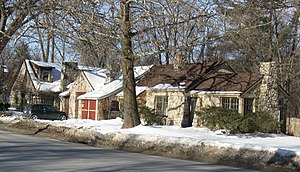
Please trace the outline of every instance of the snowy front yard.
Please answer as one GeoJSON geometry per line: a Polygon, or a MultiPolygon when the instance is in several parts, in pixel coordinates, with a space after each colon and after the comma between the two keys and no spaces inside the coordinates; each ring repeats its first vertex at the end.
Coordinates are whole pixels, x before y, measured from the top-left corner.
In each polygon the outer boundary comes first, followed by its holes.
{"type": "MultiPolygon", "coordinates": [[[[89,129],[104,134],[110,133],[127,134],[134,134],[145,140],[150,141],[165,139],[173,142],[194,145],[202,143],[223,148],[229,148],[240,149],[244,148],[262,151],[276,152],[285,155],[293,154],[300,156],[300,137],[294,137],[281,134],[252,133],[248,134],[242,134],[232,135],[224,134],[220,131],[213,132],[205,128],[196,128],[192,127],[188,128],[183,128],[175,126],[142,126],[142,125],[129,129],[121,129],[122,123],[121,117],[116,119],[97,121],[92,120],[72,119],[64,121],[58,121],[38,120],[39,122],[46,123],[56,126],[64,126],[72,128],[78,128],[89,129]]],[[[19,119],[15,116],[11,117],[0,117],[0,121],[13,122],[19,119]]]]}

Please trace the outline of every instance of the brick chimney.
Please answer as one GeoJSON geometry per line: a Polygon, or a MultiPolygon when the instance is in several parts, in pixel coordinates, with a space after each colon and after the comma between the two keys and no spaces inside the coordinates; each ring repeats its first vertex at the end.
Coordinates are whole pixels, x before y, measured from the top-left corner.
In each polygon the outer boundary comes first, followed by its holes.
{"type": "Polygon", "coordinates": [[[65,91],[67,90],[67,86],[71,83],[74,82],[77,77],[80,73],[80,69],[79,71],[77,62],[62,62],[61,77],[61,91],[65,91]]]}

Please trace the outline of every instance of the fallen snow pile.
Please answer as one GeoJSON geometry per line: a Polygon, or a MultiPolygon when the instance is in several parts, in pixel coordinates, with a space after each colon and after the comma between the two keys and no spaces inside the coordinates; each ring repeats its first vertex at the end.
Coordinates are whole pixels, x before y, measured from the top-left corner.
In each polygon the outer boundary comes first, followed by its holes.
{"type": "Polygon", "coordinates": [[[39,122],[46,123],[57,126],[61,126],[90,129],[102,134],[111,133],[117,133],[132,134],[139,135],[148,141],[155,141],[157,137],[161,137],[168,138],[172,140],[177,143],[181,143],[198,144],[204,142],[211,145],[220,147],[243,148],[250,148],[261,151],[261,150],[272,151],[279,151],[284,154],[289,153],[300,155],[300,137],[294,137],[281,134],[273,134],[259,133],[259,132],[247,134],[229,135],[226,133],[218,132],[220,131],[213,132],[206,128],[196,128],[192,127],[188,128],[183,128],[176,126],[144,126],[140,125],[134,128],[128,129],[121,129],[122,123],[123,123],[121,118],[116,119],[99,121],[90,120],[72,119],[64,121],[55,121],[39,120],[39,122]]]}
{"type": "MultiPolygon", "coordinates": [[[[144,126],[140,125],[130,129],[120,129],[123,123],[121,118],[98,121],[91,120],[71,119],[64,121],[59,121],[37,120],[38,123],[52,126],[69,128],[86,131],[93,133],[98,140],[94,145],[100,145],[125,150],[155,154],[174,157],[221,162],[221,160],[230,161],[238,163],[250,163],[249,166],[253,166],[254,164],[258,167],[266,166],[266,164],[272,164],[275,166],[284,166],[293,169],[299,169],[300,161],[300,138],[279,134],[255,133],[231,135],[224,131],[219,131],[213,132],[205,128],[183,128],[175,126],[144,126]],[[263,165],[257,163],[264,163],[263,165]],[[155,151],[159,153],[153,153],[155,151]]],[[[13,117],[1,117],[0,120],[7,123],[16,123],[21,120],[13,117]]]]}

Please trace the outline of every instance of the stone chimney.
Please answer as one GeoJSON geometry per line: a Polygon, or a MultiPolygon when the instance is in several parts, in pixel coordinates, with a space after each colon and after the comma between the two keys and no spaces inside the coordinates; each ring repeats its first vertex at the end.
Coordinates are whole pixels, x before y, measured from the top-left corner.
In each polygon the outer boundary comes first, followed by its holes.
{"type": "Polygon", "coordinates": [[[110,70],[107,70],[106,74],[105,83],[103,84],[107,84],[111,82],[112,80],[112,78],[110,70]]]}
{"type": "Polygon", "coordinates": [[[277,119],[278,115],[278,104],[279,98],[278,93],[277,76],[277,72],[276,63],[273,61],[269,62],[261,62],[260,67],[260,74],[262,77],[262,81],[260,87],[258,101],[258,110],[271,112],[277,119]]]}
{"type": "Polygon", "coordinates": [[[74,82],[77,77],[80,73],[80,69],[79,71],[77,62],[62,62],[61,75],[61,91],[65,91],[67,90],[67,86],[71,83],[74,82]]]}
{"type": "Polygon", "coordinates": [[[184,68],[184,65],[187,64],[187,60],[185,56],[181,53],[180,54],[176,54],[174,58],[174,63],[173,65],[175,70],[180,70],[180,68],[184,68]]]}

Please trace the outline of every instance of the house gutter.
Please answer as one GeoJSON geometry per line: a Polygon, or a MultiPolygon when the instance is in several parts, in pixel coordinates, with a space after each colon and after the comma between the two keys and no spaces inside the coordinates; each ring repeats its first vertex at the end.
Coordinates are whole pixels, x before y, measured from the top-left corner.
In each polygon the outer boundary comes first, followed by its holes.
{"type": "Polygon", "coordinates": [[[240,91],[198,91],[192,90],[194,91],[190,91],[189,93],[194,94],[242,94],[242,92],[240,91]]]}

